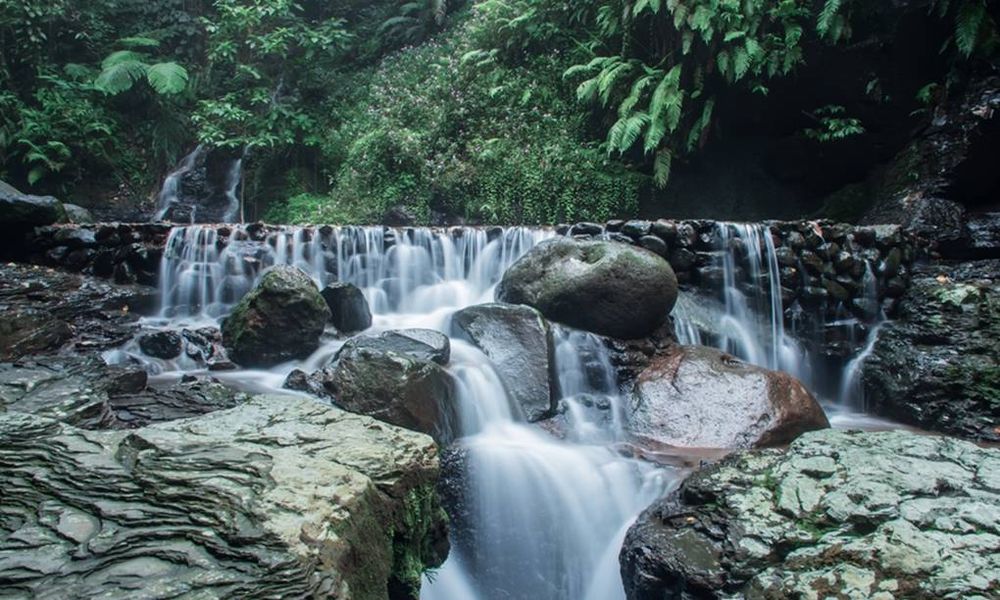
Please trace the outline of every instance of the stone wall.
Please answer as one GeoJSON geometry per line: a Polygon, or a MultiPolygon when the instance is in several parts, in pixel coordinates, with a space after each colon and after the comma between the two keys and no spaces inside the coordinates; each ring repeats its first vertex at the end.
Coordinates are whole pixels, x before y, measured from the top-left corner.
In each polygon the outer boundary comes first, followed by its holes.
{"type": "MultiPolygon", "coordinates": [[[[669,260],[684,288],[721,297],[726,280],[724,257],[730,251],[734,258],[733,283],[749,294],[771,290],[767,271],[771,260],[763,234],[769,232],[779,275],[786,321],[816,320],[825,322],[852,315],[864,322],[872,322],[881,314],[892,315],[909,282],[911,268],[919,250],[918,241],[897,226],[862,227],[822,221],[770,222],[753,226],[759,235],[755,240],[744,227],[739,231],[724,223],[702,220],[662,220],[654,221],[612,221],[605,224],[585,223],[557,226],[558,234],[584,238],[602,237],[647,248],[669,260]],[[750,252],[759,252],[762,271],[755,282],[751,268],[750,252]],[[866,278],[867,264],[872,270],[866,278]]],[[[159,265],[170,229],[166,224],[109,224],[40,226],[28,237],[26,261],[113,279],[119,283],[157,284],[159,265]]],[[[256,223],[244,226],[216,225],[221,244],[231,238],[265,242],[270,235],[289,228],[256,223]]],[[[406,228],[386,231],[385,242],[389,248],[399,235],[406,235],[406,228]]],[[[329,236],[334,228],[322,226],[307,229],[307,235],[329,236]]],[[[488,228],[488,235],[499,236],[501,228],[488,228]]],[[[452,236],[462,236],[463,228],[451,228],[452,236]]]]}

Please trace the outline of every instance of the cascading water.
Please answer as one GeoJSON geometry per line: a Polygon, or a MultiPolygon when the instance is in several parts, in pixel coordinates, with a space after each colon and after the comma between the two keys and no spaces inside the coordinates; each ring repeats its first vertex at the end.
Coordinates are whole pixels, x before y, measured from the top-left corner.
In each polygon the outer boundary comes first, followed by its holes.
{"type": "Polygon", "coordinates": [[[158,197],[157,211],[154,217],[154,221],[163,220],[174,205],[179,202],[180,187],[183,177],[192,170],[205,151],[204,146],[198,145],[191,153],[184,157],[178,167],[166,177],[158,197]]]}
{"type": "MultiPolygon", "coordinates": [[[[628,525],[637,514],[665,491],[677,477],[672,470],[622,456],[613,446],[623,440],[616,376],[603,342],[592,334],[556,328],[556,365],[563,398],[565,441],[524,420],[487,356],[461,339],[452,339],[452,359],[448,368],[456,382],[460,432],[456,446],[463,454],[463,505],[467,507],[471,526],[457,534],[450,559],[425,585],[424,600],[539,598],[558,600],[606,600],[624,597],[616,556],[628,525]]],[[[448,230],[343,227],[322,229],[190,226],[171,231],[161,267],[161,309],[148,325],[160,327],[212,323],[225,316],[271,264],[299,266],[321,286],[338,279],[362,288],[375,314],[372,332],[418,326],[450,333],[450,315],[463,307],[492,301],[494,288],[510,265],[536,244],[555,234],[549,230],[456,228],[448,230]]],[[[343,341],[329,341],[304,363],[282,365],[266,372],[214,373],[222,380],[258,391],[278,391],[291,368],[315,369],[325,363],[343,341]]]]}
{"type": "Polygon", "coordinates": [[[242,176],[242,172],[243,158],[238,158],[233,160],[226,178],[226,184],[225,195],[227,202],[227,209],[223,216],[222,222],[227,223],[242,222],[241,213],[241,202],[238,194],[242,176]]]}

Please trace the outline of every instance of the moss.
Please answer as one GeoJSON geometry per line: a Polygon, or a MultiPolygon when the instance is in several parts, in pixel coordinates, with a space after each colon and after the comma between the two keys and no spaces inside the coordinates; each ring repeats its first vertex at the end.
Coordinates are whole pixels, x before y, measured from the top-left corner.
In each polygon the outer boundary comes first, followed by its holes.
{"type": "Polygon", "coordinates": [[[442,564],[447,554],[442,551],[441,542],[446,536],[445,528],[447,521],[447,515],[441,507],[438,494],[434,486],[426,485],[410,490],[404,499],[400,526],[393,535],[393,564],[389,584],[389,597],[395,599],[418,599],[423,575],[429,570],[442,564]]]}

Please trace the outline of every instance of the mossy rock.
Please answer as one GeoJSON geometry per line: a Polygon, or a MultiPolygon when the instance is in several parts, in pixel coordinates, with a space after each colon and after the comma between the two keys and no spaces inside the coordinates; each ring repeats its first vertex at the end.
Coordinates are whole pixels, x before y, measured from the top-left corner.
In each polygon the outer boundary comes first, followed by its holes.
{"type": "Polygon", "coordinates": [[[330,317],[329,308],[313,281],[299,268],[282,265],[271,268],[265,272],[257,286],[237,305],[222,326],[223,342],[233,360],[245,367],[270,367],[290,360],[305,358],[317,349],[325,326],[330,317]]]}

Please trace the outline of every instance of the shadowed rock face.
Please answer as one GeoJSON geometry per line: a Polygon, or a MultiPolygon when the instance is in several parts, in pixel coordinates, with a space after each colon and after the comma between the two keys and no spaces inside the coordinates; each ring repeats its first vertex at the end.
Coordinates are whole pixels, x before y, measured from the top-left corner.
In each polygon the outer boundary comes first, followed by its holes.
{"type": "Polygon", "coordinates": [[[750,365],[718,350],[702,347],[673,346],[659,355],[639,374],[626,414],[626,427],[631,434],[657,444],[687,447],[748,449],[788,443],[804,432],[829,427],[829,423],[821,407],[801,382],[786,374],[750,365]]]}
{"type": "Polygon", "coordinates": [[[505,274],[496,292],[497,300],[513,304],[524,304],[534,307],[551,320],[610,337],[631,339],[646,336],[663,324],[676,302],[678,282],[671,267],[664,259],[650,251],[615,242],[599,241],[584,241],[562,238],[540,244],[515,263],[505,274]]]}
{"type": "Polygon", "coordinates": [[[945,263],[918,267],[914,275],[913,284],[902,299],[898,319],[883,324],[873,351],[864,363],[863,382],[868,410],[917,426],[985,441],[1000,442],[1000,292],[1000,259],[964,263],[945,263]]]}
{"type": "Polygon", "coordinates": [[[467,308],[453,315],[452,325],[490,358],[513,401],[519,405],[529,421],[534,422],[550,417],[555,413],[559,396],[556,384],[553,334],[549,325],[539,312],[530,307],[498,304],[488,304],[467,308]]]}
{"type": "Polygon", "coordinates": [[[417,598],[421,568],[442,563],[447,547],[444,518],[434,490],[438,469],[436,448],[430,438],[306,400],[274,396],[256,398],[238,409],[128,432],[92,432],[36,415],[10,413],[0,416],[0,487],[5,497],[0,507],[0,580],[6,594],[55,598],[88,597],[172,598],[183,594],[200,597],[332,597],[344,599],[417,598]]]}
{"type": "Polygon", "coordinates": [[[628,600],[741,597],[750,599],[819,597],[890,598],[993,598],[1000,587],[1000,512],[1000,451],[983,449],[970,443],[903,432],[872,433],[829,431],[806,434],[784,452],[769,450],[738,454],[692,476],[680,489],[648,509],[628,532],[620,558],[628,600]]]}

